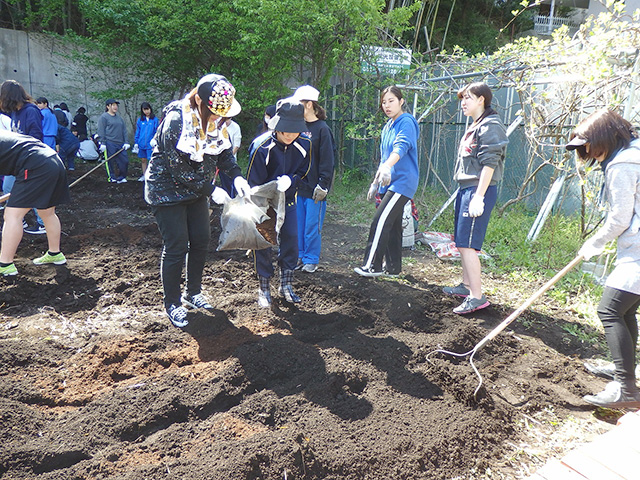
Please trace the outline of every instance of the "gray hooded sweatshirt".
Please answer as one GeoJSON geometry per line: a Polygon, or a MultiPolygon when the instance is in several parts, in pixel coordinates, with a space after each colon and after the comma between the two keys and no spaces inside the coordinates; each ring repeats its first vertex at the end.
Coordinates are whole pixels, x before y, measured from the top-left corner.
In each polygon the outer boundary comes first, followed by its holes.
{"type": "Polygon", "coordinates": [[[460,142],[454,176],[454,180],[458,182],[461,189],[478,186],[480,175],[484,166],[494,169],[493,175],[489,186],[495,185],[502,179],[505,155],[508,139],[504,125],[496,113],[483,118],[479,123],[468,128],[460,142]]]}
{"type": "Polygon", "coordinates": [[[617,239],[617,258],[614,271],[610,274],[606,282],[606,286],[640,295],[640,138],[631,142],[630,147],[622,150],[614,157],[606,168],[605,177],[605,190],[609,208],[605,223],[589,240],[594,247],[603,248],[608,242],[617,239]]]}

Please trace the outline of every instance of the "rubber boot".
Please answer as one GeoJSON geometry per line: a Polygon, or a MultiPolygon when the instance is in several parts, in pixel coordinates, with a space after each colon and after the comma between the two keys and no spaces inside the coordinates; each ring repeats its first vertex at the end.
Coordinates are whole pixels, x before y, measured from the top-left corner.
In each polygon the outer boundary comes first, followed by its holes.
{"type": "Polygon", "coordinates": [[[272,302],[270,291],[270,278],[268,277],[259,276],[259,282],[258,303],[259,307],[264,308],[269,308],[271,305],[271,300],[272,302]]]}
{"type": "Polygon", "coordinates": [[[293,274],[293,270],[281,270],[281,282],[279,290],[279,294],[289,303],[300,303],[301,301],[300,297],[293,292],[292,286],[293,274]]]}

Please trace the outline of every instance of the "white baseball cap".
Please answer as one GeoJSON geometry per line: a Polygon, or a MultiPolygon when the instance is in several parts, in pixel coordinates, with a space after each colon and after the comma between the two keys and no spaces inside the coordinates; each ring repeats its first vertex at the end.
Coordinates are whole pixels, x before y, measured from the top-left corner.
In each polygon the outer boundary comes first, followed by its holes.
{"type": "Polygon", "coordinates": [[[298,88],[297,89],[292,97],[299,101],[318,101],[320,92],[315,88],[309,85],[305,85],[298,88]]]}

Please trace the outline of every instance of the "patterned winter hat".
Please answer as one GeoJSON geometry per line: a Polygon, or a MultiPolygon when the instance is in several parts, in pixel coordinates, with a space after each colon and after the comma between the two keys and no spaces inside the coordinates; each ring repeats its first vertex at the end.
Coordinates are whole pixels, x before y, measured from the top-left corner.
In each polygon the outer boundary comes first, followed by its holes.
{"type": "Polygon", "coordinates": [[[224,76],[213,74],[208,74],[201,78],[197,85],[197,93],[213,114],[222,117],[232,117],[241,112],[241,106],[235,99],[235,89],[224,76]]]}

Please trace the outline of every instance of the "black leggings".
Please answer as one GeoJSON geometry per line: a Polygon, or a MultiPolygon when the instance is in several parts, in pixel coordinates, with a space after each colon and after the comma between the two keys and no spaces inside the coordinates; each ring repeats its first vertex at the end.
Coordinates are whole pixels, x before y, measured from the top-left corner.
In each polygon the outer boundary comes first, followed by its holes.
{"type": "Polygon", "coordinates": [[[606,286],[597,310],[598,315],[604,327],[605,335],[616,368],[615,380],[625,385],[635,385],[635,353],[638,336],[638,328],[636,313],[640,305],[640,295],[612,288],[606,286]]]}
{"type": "Polygon", "coordinates": [[[152,208],[163,240],[163,248],[161,260],[161,275],[164,293],[164,306],[168,309],[170,305],[180,305],[182,272],[186,261],[186,293],[193,295],[201,293],[202,276],[208,250],[210,237],[210,231],[208,201],[208,197],[202,197],[192,202],[166,206],[156,206],[152,208]]]}

